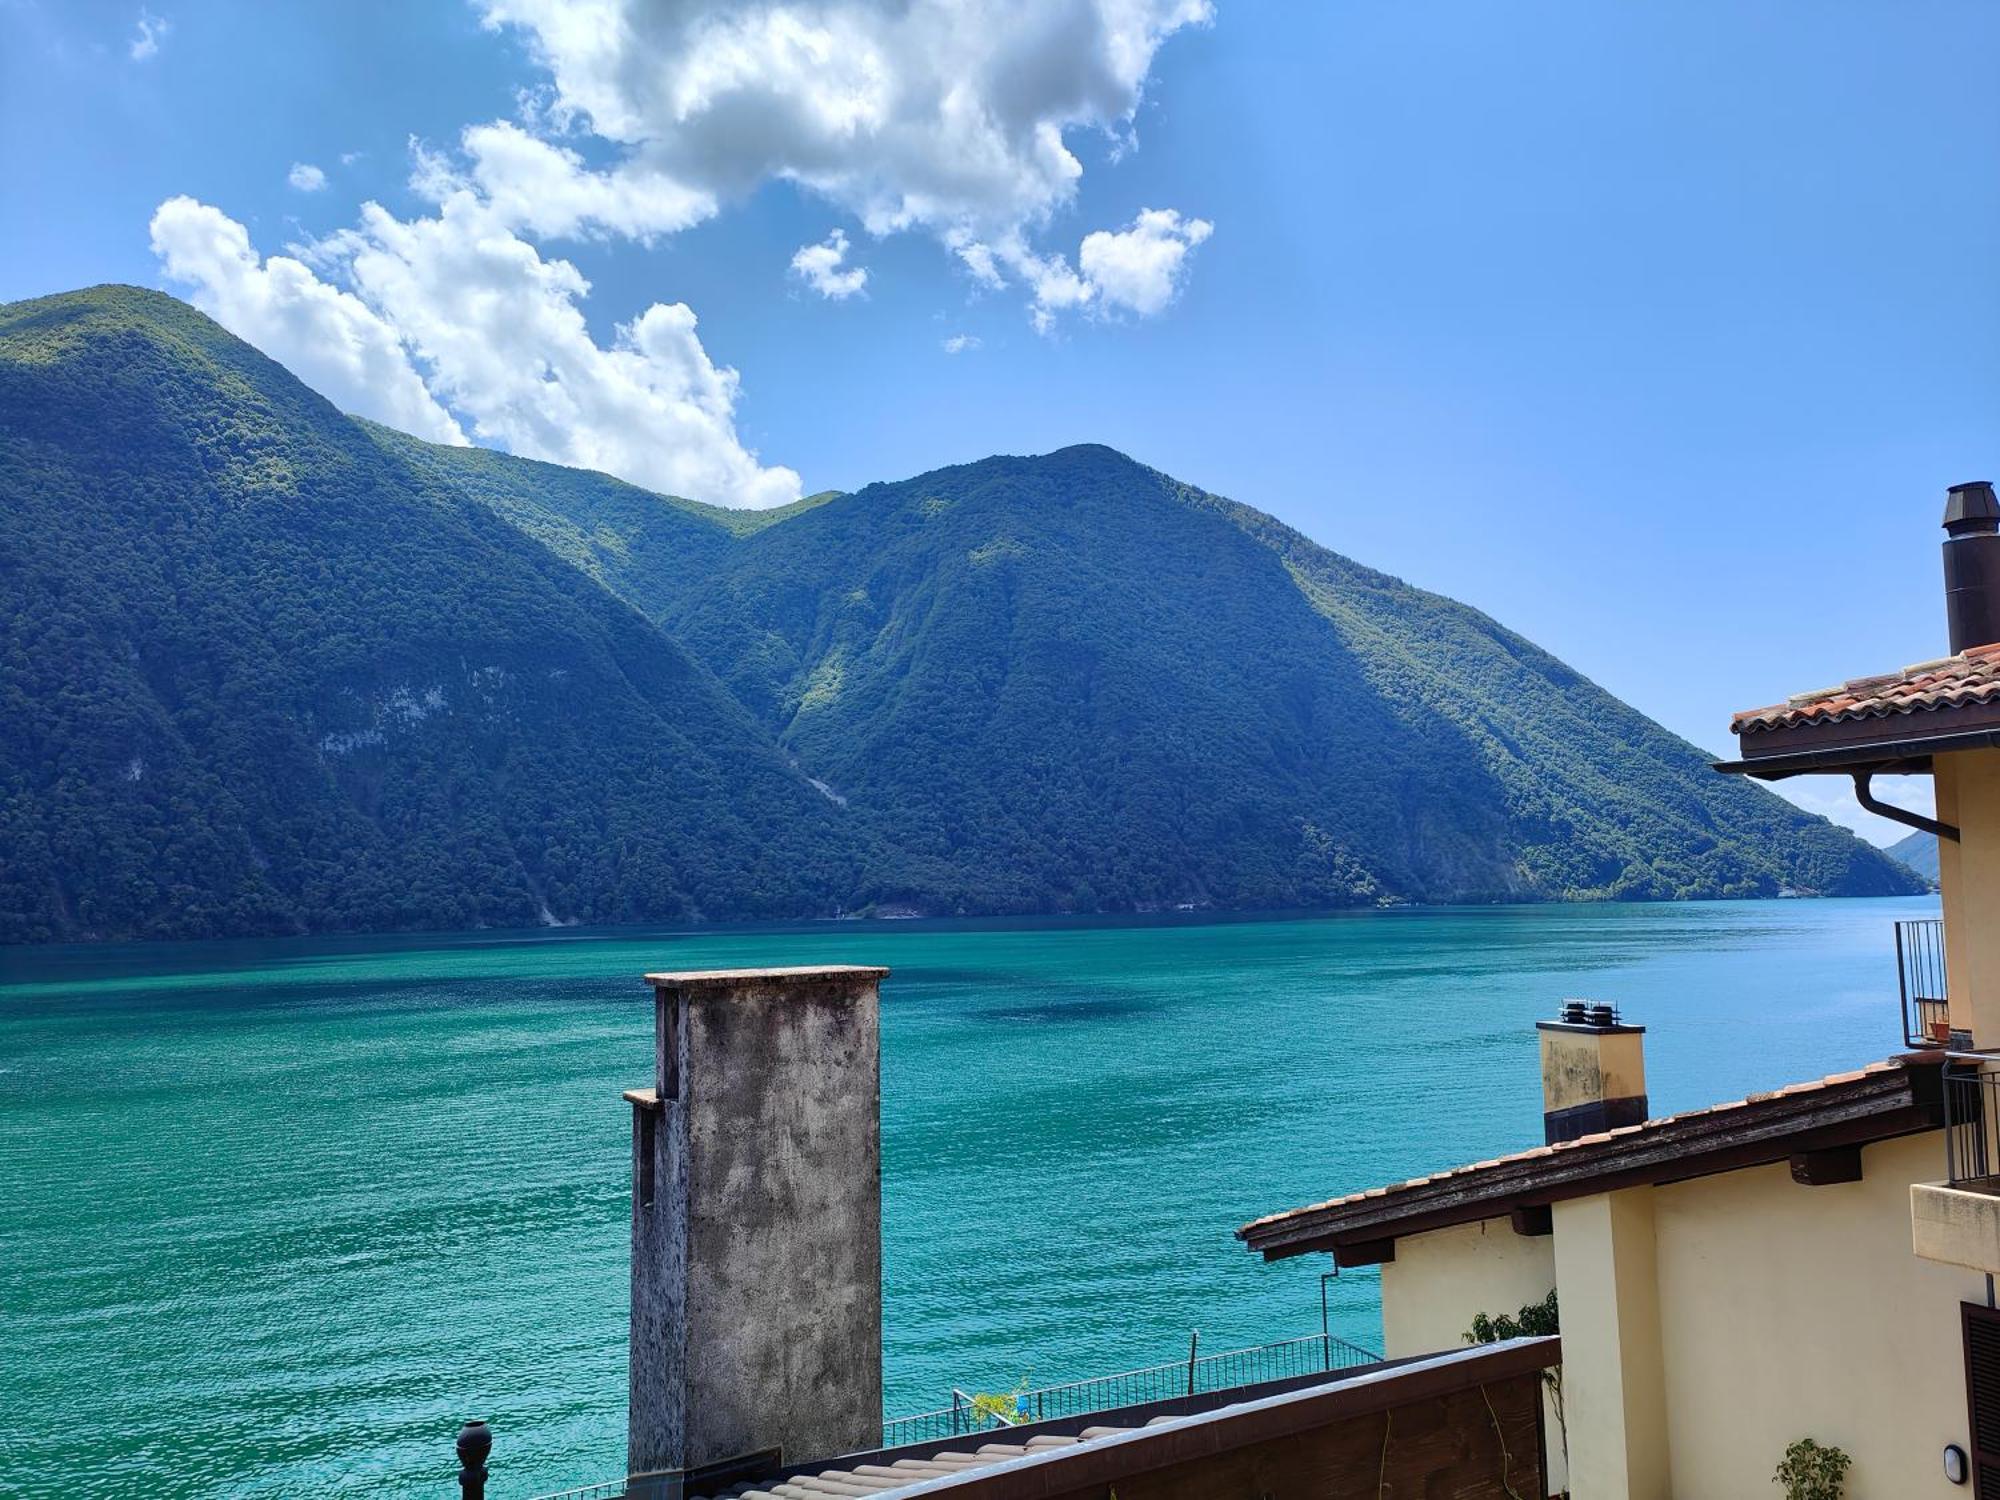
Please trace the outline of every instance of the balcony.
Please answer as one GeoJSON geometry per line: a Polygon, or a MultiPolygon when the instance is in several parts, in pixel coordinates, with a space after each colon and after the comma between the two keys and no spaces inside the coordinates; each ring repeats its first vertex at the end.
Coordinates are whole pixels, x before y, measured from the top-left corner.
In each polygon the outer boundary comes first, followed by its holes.
{"type": "Polygon", "coordinates": [[[1905,1044],[1913,1050],[1952,1046],[1942,919],[1901,920],[1894,925],[1905,1044]]]}
{"type": "Polygon", "coordinates": [[[1946,1182],[1911,1186],[1913,1249],[1922,1258],[2000,1275],[2000,1130],[2000,1071],[1991,1071],[2000,1061],[1991,1055],[1952,1053],[1945,1058],[1942,1094],[1947,1173],[1946,1182]]]}

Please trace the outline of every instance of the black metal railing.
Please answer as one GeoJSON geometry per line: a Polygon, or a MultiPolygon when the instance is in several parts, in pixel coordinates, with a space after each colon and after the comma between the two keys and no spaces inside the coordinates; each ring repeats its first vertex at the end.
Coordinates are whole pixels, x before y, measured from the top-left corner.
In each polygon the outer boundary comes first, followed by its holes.
{"type": "Polygon", "coordinates": [[[1198,1337],[1191,1340],[1188,1359],[1057,1385],[976,1396],[954,1389],[952,1405],[884,1422],[883,1447],[987,1431],[1229,1389],[1269,1381],[1378,1363],[1381,1356],[1327,1333],[1204,1355],[1198,1354],[1198,1337]]]}
{"type": "Polygon", "coordinates": [[[1943,1099],[1948,1181],[1953,1184],[1977,1182],[2000,1177],[2000,1159],[1996,1159],[1996,1122],[2000,1122],[2000,1072],[1984,1070],[1997,1059],[1985,1054],[1948,1054],[1943,1071],[1943,1099]]]}
{"type": "Polygon", "coordinates": [[[1912,1048],[1945,1046],[1951,1041],[1943,923],[1940,918],[1899,921],[1894,925],[1905,1043],[1912,1048]]]}

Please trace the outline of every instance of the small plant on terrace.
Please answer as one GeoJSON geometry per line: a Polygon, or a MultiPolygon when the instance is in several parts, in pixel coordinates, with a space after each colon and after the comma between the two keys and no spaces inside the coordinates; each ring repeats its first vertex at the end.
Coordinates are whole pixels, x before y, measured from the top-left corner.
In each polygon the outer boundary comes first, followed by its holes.
{"type": "MultiPolygon", "coordinates": [[[[1560,1333],[1558,1294],[1553,1288],[1544,1300],[1521,1307],[1517,1314],[1490,1316],[1483,1311],[1475,1315],[1464,1339],[1467,1344],[1490,1344],[1514,1338],[1555,1335],[1560,1333]]],[[[1559,1435],[1566,1459],[1567,1445],[1561,1368],[1543,1371],[1543,1379],[1557,1423],[1559,1435]]]]}
{"type": "Polygon", "coordinates": [[[1838,1447],[1821,1445],[1808,1436],[1791,1443],[1773,1476],[1773,1482],[1784,1488],[1786,1500],[1842,1500],[1845,1477],[1853,1461],[1838,1447]]]}

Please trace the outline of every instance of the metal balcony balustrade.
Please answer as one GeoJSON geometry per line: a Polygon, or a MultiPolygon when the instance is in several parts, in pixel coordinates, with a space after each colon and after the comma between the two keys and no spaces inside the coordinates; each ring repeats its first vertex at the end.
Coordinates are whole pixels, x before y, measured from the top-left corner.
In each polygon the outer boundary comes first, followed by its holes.
{"type": "Polygon", "coordinates": [[[1947,1180],[1950,1185],[1992,1191],[2000,1188],[2000,1134],[1995,1127],[2000,1121],[2000,1072],[1986,1070],[1998,1060],[1993,1054],[1948,1052],[1944,1066],[1942,1095],[1947,1157],[1947,1180]]]}
{"type": "Polygon", "coordinates": [[[883,1436],[885,1447],[1079,1415],[1269,1381],[1378,1363],[1379,1355],[1327,1333],[1200,1356],[1192,1348],[1188,1359],[1057,1385],[976,1397],[955,1389],[951,1406],[886,1421],[883,1436]]]}
{"type": "Polygon", "coordinates": [[[1894,927],[1905,1044],[1912,1048],[1935,1048],[1952,1044],[1949,1009],[1943,920],[1935,918],[1898,921],[1894,927]]]}

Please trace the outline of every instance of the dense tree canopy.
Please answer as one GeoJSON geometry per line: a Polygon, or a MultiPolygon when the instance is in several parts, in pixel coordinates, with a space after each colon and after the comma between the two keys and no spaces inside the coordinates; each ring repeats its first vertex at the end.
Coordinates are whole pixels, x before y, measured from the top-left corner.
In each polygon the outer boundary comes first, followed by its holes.
{"type": "Polygon", "coordinates": [[[438,448],[341,415],[278,367],[174,299],[124,287],[0,307],[0,940],[821,914],[885,907],[973,912],[1902,891],[1920,884],[1902,865],[1757,787],[1713,775],[1699,753],[1487,617],[1331,554],[1264,515],[1191,489],[1101,447],[985,461],[751,517],[657,496],[608,478],[470,449],[438,448]]]}

